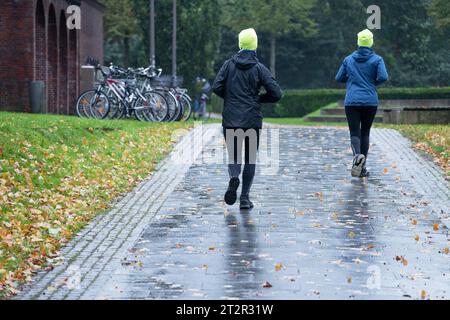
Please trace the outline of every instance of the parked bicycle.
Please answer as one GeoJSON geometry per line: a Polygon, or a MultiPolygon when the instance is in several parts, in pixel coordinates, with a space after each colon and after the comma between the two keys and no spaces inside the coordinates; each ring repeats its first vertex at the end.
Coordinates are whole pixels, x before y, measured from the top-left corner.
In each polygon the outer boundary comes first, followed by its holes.
{"type": "Polygon", "coordinates": [[[81,94],[77,101],[76,110],[78,116],[83,117],[101,119],[105,119],[109,114],[112,119],[130,118],[134,115],[139,121],[152,121],[161,122],[166,120],[169,109],[167,101],[164,96],[160,92],[148,90],[142,91],[138,88],[135,76],[134,71],[130,69],[126,70],[120,67],[112,66],[106,71],[104,67],[97,66],[96,71],[101,73],[102,79],[96,89],[89,90],[81,94]]]}

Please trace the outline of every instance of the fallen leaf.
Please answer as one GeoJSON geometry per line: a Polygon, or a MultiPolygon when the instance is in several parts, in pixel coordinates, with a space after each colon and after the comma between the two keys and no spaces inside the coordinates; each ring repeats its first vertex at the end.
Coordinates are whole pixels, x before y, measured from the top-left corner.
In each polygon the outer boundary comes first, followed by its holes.
{"type": "Polygon", "coordinates": [[[348,284],[352,283],[352,277],[348,277],[347,279],[347,283],[350,283],[348,284]]]}
{"type": "Polygon", "coordinates": [[[426,299],[427,295],[427,294],[425,290],[422,290],[421,293],[421,298],[422,300],[426,299]]]}
{"type": "Polygon", "coordinates": [[[3,155],[3,149],[0,145],[0,157],[4,156],[3,155]]]}
{"type": "Polygon", "coordinates": [[[434,224],[433,226],[433,230],[436,231],[440,230],[439,229],[439,224],[434,224]]]}
{"type": "Polygon", "coordinates": [[[212,246],[207,249],[210,251],[214,251],[216,248],[212,246]]]}
{"type": "Polygon", "coordinates": [[[387,174],[389,171],[389,169],[388,168],[384,168],[383,172],[385,173],[383,174],[387,174]]]}
{"type": "Polygon", "coordinates": [[[94,129],[91,127],[87,130],[92,134],[94,133],[94,129]]]}
{"type": "Polygon", "coordinates": [[[408,261],[402,256],[396,256],[396,258],[395,258],[397,262],[401,262],[404,266],[407,266],[408,265],[408,261]]]}
{"type": "Polygon", "coordinates": [[[278,273],[279,270],[280,272],[281,270],[283,267],[284,266],[280,263],[275,265],[275,269],[278,273]]]}
{"type": "Polygon", "coordinates": [[[412,223],[413,225],[417,225],[417,220],[416,219],[412,219],[412,223]]]}
{"type": "Polygon", "coordinates": [[[416,235],[415,237],[415,241],[419,241],[420,239],[419,235],[416,235]]]}
{"type": "Polygon", "coordinates": [[[449,254],[450,251],[448,247],[447,247],[443,249],[442,248],[442,253],[447,254],[449,254]]]}
{"type": "Polygon", "coordinates": [[[262,285],[263,288],[272,288],[273,287],[270,283],[266,281],[266,283],[265,281],[262,285]]]}
{"type": "Polygon", "coordinates": [[[355,239],[356,234],[352,231],[351,230],[348,234],[348,237],[353,239],[354,237],[355,239]]]}

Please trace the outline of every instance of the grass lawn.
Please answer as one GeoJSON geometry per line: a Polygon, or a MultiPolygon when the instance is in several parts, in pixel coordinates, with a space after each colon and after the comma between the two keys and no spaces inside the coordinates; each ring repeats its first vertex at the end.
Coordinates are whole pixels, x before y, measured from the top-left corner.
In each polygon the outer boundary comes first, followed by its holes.
{"type": "MultiPolygon", "coordinates": [[[[449,178],[450,176],[450,126],[440,125],[389,125],[377,123],[374,128],[391,128],[399,131],[413,142],[413,146],[420,151],[424,151],[432,156],[434,160],[444,171],[449,178]]],[[[309,122],[304,120],[304,118],[265,118],[264,121],[273,124],[307,126],[314,126],[319,127],[332,126],[347,127],[347,123],[317,122],[309,122]]],[[[320,109],[314,112],[304,117],[320,116],[320,109]]],[[[332,108],[337,106],[337,104],[331,104],[323,108],[332,108]]]]}
{"type": "Polygon", "coordinates": [[[0,298],[14,294],[18,285],[29,280],[32,274],[38,269],[49,266],[57,260],[59,249],[96,215],[107,210],[121,194],[128,192],[151,173],[155,166],[171,149],[173,145],[172,135],[176,129],[188,128],[193,124],[155,124],[132,121],[105,121],[81,119],[73,117],[5,113],[0,111],[0,298]]]}

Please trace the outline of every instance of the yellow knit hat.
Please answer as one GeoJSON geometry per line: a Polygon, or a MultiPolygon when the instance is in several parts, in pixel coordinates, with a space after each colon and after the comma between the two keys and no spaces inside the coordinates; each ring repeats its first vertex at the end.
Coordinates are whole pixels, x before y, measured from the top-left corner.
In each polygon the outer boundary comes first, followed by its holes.
{"type": "Polygon", "coordinates": [[[366,29],[358,33],[358,46],[367,47],[372,47],[374,42],[373,38],[373,34],[370,30],[366,29]]]}
{"type": "Polygon", "coordinates": [[[256,50],[258,46],[258,38],[256,32],[253,28],[252,28],[241,31],[239,35],[239,47],[240,49],[249,50],[256,50]]]}

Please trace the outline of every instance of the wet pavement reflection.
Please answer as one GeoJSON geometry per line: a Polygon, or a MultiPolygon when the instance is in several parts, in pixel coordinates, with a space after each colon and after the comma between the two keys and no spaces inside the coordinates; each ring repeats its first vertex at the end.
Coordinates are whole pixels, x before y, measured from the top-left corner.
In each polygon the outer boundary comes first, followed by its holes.
{"type": "MultiPolygon", "coordinates": [[[[280,130],[280,163],[275,175],[262,175],[260,167],[252,193],[256,208],[250,211],[240,211],[237,206],[227,207],[222,201],[227,182],[226,166],[218,164],[193,165],[183,181],[168,198],[122,263],[98,294],[98,299],[392,299],[449,298],[450,280],[450,255],[444,252],[449,245],[448,230],[431,210],[423,198],[402,175],[401,163],[391,163],[386,156],[383,147],[374,143],[369,161],[372,176],[369,180],[352,179],[349,175],[351,156],[347,131],[339,129],[291,128],[280,130]]],[[[224,147],[221,140],[216,140],[205,149],[205,158],[213,157],[213,151],[224,147]]]]}

